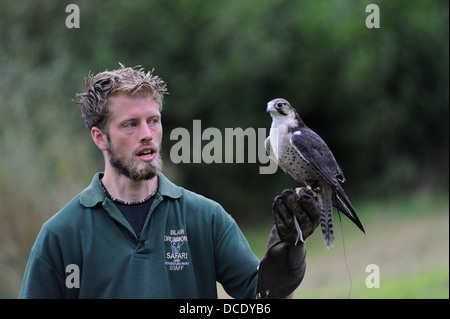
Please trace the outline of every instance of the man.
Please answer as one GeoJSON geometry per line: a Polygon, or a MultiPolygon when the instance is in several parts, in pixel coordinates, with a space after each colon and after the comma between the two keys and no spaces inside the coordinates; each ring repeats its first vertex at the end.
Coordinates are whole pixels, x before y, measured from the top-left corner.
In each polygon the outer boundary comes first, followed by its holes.
{"type": "Polygon", "coordinates": [[[301,283],[305,269],[305,244],[301,241],[296,244],[298,236],[294,221],[297,217],[305,239],[317,227],[319,215],[316,202],[312,195],[303,189],[298,193],[288,189],[275,198],[273,208],[275,223],[270,235],[267,253],[261,262],[254,255],[238,226],[228,213],[216,202],[177,186],[168,180],[161,172],[162,163],[160,154],[162,133],[161,114],[166,85],[159,77],[139,69],[127,68],[121,65],[121,69],[103,72],[85,79],[85,92],[77,95],[76,102],[81,105],[82,114],[94,142],[103,153],[105,160],[105,171],[95,175],[90,185],[44,224],[31,251],[20,293],[20,298],[217,298],[216,281],[220,282],[229,295],[236,298],[286,298],[301,283]]]}

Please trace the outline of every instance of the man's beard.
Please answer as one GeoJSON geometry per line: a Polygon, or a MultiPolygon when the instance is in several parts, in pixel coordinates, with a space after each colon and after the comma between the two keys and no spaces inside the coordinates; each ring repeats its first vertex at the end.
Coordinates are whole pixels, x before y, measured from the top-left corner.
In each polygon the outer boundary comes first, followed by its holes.
{"type": "MultiPolygon", "coordinates": [[[[142,162],[136,160],[135,155],[132,155],[128,157],[124,155],[120,156],[113,146],[109,139],[107,151],[109,158],[111,166],[115,168],[118,173],[123,175],[135,181],[148,180],[153,178],[161,171],[162,167],[162,159],[160,153],[160,148],[155,143],[149,142],[142,143],[141,147],[144,146],[148,146],[152,145],[156,148],[157,152],[155,159],[149,162],[142,162]]],[[[133,154],[136,154],[137,150],[133,154]]]]}

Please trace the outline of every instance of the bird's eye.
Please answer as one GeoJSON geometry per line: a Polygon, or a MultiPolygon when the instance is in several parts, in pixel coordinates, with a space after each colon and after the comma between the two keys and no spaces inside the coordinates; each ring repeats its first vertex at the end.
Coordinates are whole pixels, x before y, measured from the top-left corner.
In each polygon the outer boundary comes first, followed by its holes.
{"type": "Polygon", "coordinates": [[[277,107],[280,108],[284,107],[283,106],[283,103],[277,103],[277,107]]]}

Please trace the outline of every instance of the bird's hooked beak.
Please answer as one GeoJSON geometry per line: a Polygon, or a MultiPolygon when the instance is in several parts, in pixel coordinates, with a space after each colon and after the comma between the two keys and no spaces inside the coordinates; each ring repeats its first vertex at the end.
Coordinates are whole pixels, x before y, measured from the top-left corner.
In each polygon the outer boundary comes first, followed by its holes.
{"type": "Polygon", "coordinates": [[[270,113],[269,114],[277,110],[275,108],[274,106],[274,103],[275,102],[271,101],[267,103],[266,113],[270,113]]]}

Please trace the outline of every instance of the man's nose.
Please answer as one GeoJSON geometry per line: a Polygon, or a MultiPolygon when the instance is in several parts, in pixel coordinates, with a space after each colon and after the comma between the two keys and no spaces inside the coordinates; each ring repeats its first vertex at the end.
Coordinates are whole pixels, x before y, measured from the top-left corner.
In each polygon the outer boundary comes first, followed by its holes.
{"type": "Polygon", "coordinates": [[[142,125],[140,125],[139,135],[139,139],[141,142],[146,140],[151,141],[153,137],[152,134],[152,132],[149,126],[145,121],[142,125]]]}

